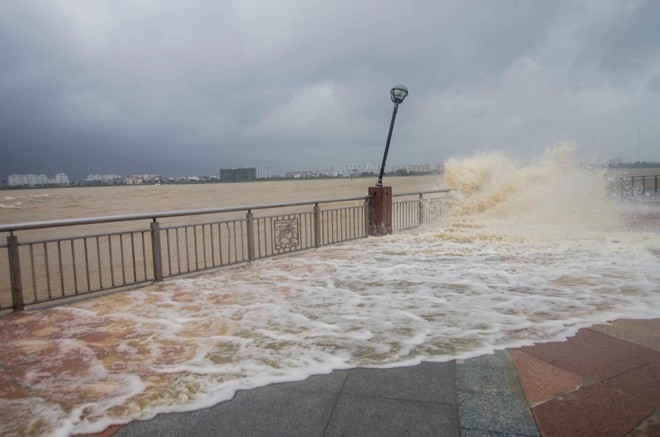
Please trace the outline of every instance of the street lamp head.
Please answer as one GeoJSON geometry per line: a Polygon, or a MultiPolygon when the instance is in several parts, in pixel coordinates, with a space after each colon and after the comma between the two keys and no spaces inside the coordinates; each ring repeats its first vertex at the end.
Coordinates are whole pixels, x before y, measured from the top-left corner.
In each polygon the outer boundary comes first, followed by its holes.
{"type": "Polygon", "coordinates": [[[390,91],[392,103],[393,102],[397,104],[401,104],[408,94],[408,90],[406,86],[401,84],[397,84],[390,91]]]}

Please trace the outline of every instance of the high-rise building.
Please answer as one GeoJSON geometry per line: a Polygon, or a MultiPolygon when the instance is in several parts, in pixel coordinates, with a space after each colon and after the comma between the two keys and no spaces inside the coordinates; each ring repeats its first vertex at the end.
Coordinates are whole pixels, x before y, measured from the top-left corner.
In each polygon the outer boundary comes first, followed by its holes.
{"type": "Polygon", "coordinates": [[[67,175],[63,173],[59,173],[55,175],[55,183],[61,185],[67,185],[70,183],[69,179],[67,175]]]}
{"type": "Polygon", "coordinates": [[[242,168],[220,169],[220,180],[223,182],[237,182],[255,180],[257,179],[257,169],[253,167],[248,168],[242,168]]]}
{"type": "Polygon", "coordinates": [[[55,176],[55,179],[50,179],[42,174],[38,175],[34,174],[28,174],[20,175],[16,174],[8,176],[7,182],[10,187],[18,187],[22,186],[33,187],[38,185],[57,184],[68,184],[69,179],[68,176],[63,173],[59,173],[59,174],[55,176]],[[59,180],[66,180],[66,182],[59,182],[59,180]]]}
{"type": "Polygon", "coordinates": [[[269,167],[257,167],[256,170],[256,178],[259,179],[268,179],[272,177],[271,168],[269,167]]]}

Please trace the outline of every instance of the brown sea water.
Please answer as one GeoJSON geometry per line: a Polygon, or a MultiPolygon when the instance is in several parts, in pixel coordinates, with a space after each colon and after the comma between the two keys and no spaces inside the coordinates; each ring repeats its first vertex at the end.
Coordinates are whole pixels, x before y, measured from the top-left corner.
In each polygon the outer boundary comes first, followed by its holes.
{"type": "MultiPolygon", "coordinates": [[[[145,185],[12,190],[0,191],[0,224],[136,213],[228,207],[338,198],[368,196],[368,187],[374,185],[376,179],[356,178],[343,178],[233,183],[164,185],[145,185]]],[[[442,182],[442,177],[438,175],[403,177],[385,177],[385,184],[393,186],[394,194],[415,191],[438,189],[442,182]]]]}
{"type": "MultiPolygon", "coordinates": [[[[656,202],[624,201],[610,195],[607,175],[575,164],[570,145],[562,144],[549,150],[531,164],[520,164],[497,152],[448,161],[444,177],[386,178],[395,193],[446,187],[454,188],[443,215],[432,225],[386,237],[365,239],[218,270],[203,275],[173,280],[46,310],[30,311],[0,320],[0,435],[62,435],[100,431],[107,426],[165,412],[194,410],[231,398],[236,391],[357,366],[390,367],[477,356],[494,350],[565,338],[581,327],[626,317],[641,318],[660,317],[660,229],[652,224],[659,211],[656,202]]],[[[28,201],[22,212],[27,220],[218,207],[342,197],[365,196],[372,179],[264,183],[129,187],[36,191],[24,189],[24,193],[49,196],[28,201]],[[64,205],[79,208],[76,215],[64,205]]]]}

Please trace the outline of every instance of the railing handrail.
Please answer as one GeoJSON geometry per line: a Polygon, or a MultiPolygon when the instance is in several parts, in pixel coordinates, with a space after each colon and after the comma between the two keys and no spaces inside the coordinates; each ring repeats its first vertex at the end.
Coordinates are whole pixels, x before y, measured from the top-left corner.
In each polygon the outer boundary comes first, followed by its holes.
{"type": "Polygon", "coordinates": [[[409,196],[426,194],[447,193],[452,191],[452,189],[437,189],[439,190],[419,191],[409,192],[397,194],[392,193],[392,197],[398,197],[409,196]]]}
{"type": "Polygon", "coordinates": [[[328,199],[310,201],[303,201],[280,203],[249,205],[221,208],[198,209],[127,214],[71,219],[67,219],[40,221],[9,224],[0,225],[0,232],[12,232],[16,231],[71,226],[139,220],[152,220],[163,218],[210,214],[234,212],[297,206],[344,202],[361,200],[365,201],[369,198],[366,196],[353,197],[328,199]]]}
{"type": "MultiPolygon", "coordinates": [[[[48,228],[72,226],[116,222],[140,220],[148,220],[195,215],[200,215],[277,208],[342,202],[362,200],[368,200],[367,196],[336,198],[310,201],[310,200],[292,202],[250,205],[244,205],[232,207],[153,212],[130,214],[123,214],[82,218],[52,220],[6,224],[0,224],[0,232],[9,232],[48,228]]],[[[452,191],[450,189],[421,191],[393,194],[393,197],[399,197],[426,194],[444,193],[452,191]]]]}

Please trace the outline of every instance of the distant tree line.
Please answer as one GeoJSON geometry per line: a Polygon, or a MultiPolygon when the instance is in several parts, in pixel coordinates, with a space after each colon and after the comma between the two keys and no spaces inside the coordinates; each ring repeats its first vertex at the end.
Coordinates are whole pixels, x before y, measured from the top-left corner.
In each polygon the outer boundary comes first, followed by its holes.
{"type": "Polygon", "coordinates": [[[628,169],[641,168],[660,168],[660,162],[636,161],[638,162],[612,162],[608,163],[608,168],[624,168],[628,169]]]}

